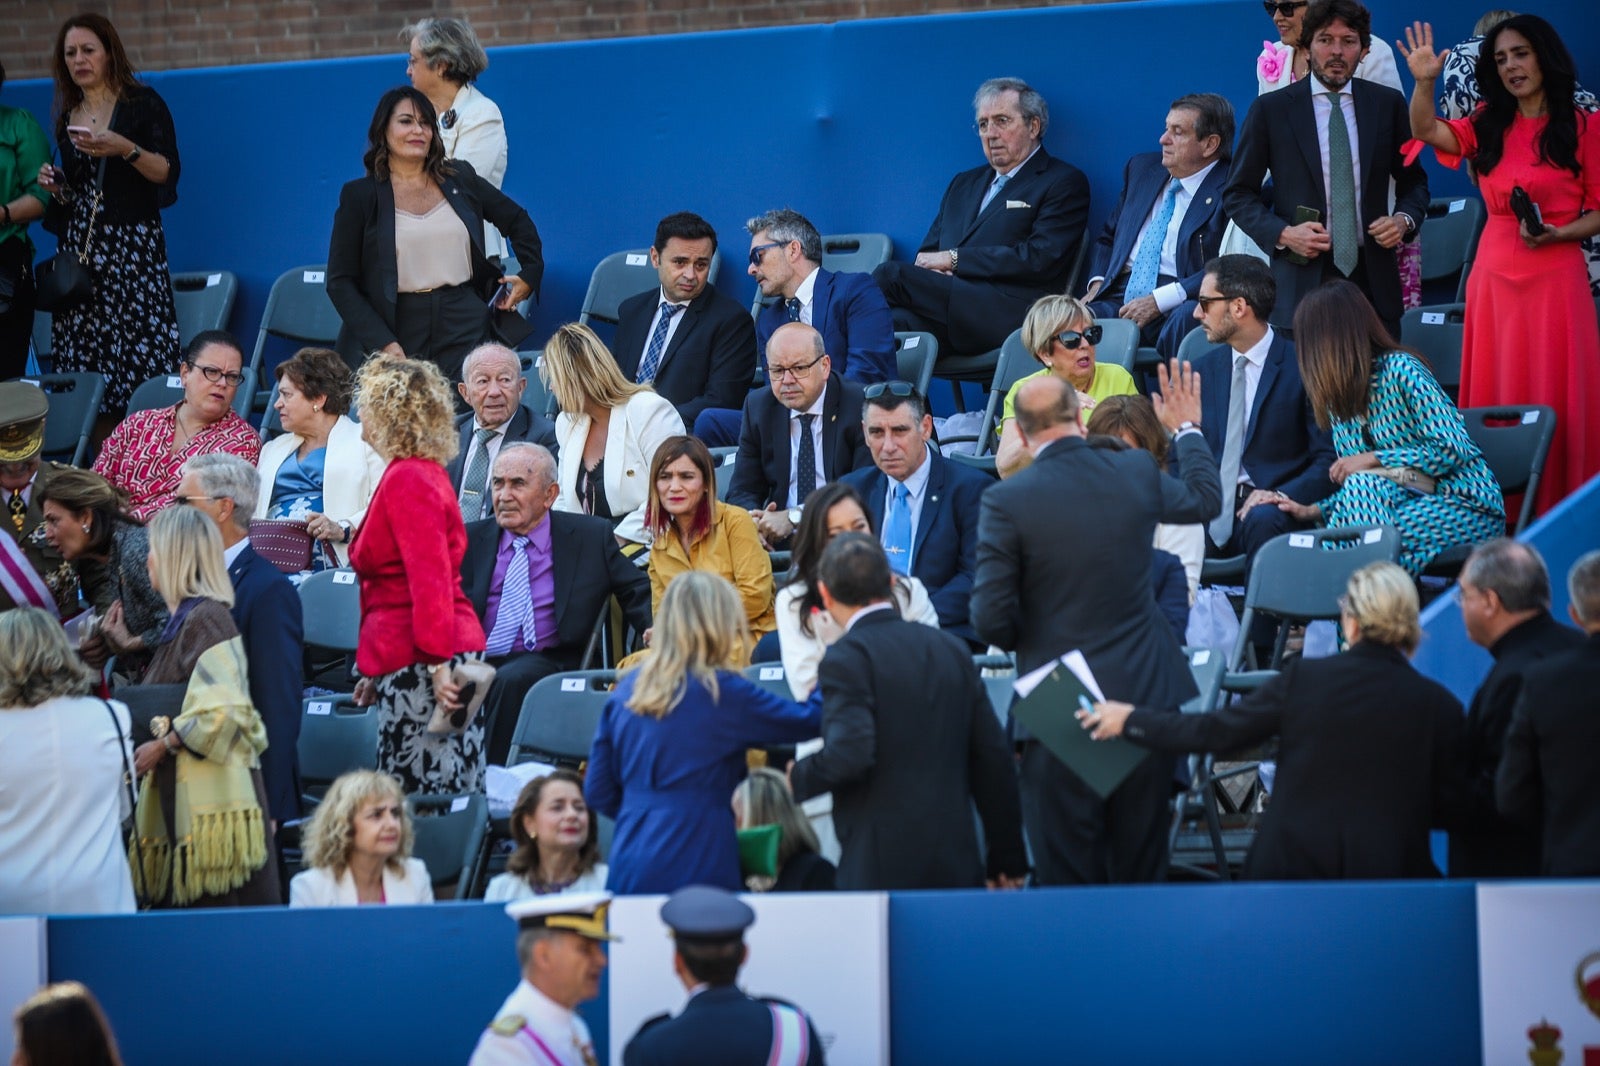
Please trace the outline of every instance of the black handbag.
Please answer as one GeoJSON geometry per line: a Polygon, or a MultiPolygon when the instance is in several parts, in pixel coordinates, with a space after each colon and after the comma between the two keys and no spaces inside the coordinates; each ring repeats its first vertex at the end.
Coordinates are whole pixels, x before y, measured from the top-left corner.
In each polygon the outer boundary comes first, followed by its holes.
{"type": "Polygon", "coordinates": [[[36,305],[39,310],[53,313],[72,309],[87,301],[93,293],[93,277],[83,262],[88,258],[94,223],[103,202],[102,187],[105,163],[103,157],[97,173],[88,225],[80,249],[60,248],[54,256],[41,262],[35,267],[36,305]]]}

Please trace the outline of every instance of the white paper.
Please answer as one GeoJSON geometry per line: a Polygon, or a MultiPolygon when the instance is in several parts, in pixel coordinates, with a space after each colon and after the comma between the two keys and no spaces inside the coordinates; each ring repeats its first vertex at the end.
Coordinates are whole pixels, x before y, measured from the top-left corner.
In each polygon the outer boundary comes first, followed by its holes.
{"type": "Polygon", "coordinates": [[[1051,661],[1020,677],[1014,682],[1013,687],[1019,698],[1026,698],[1050,673],[1058,663],[1065,666],[1074,674],[1096,701],[1103,701],[1105,697],[1085,658],[1080,651],[1075,649],[1062,656],[1059,660],[1051,661]]]}
{"type": "Polygon", "coordinates": [[[522,789],[530,782],[547,776],[557,768],[553,765],[537,761],[528,761],[512,767],[486,766],[485,787],[491,817],[508,817],[522,789]]]}
{"type": "Polygon", "coordinates": [[[450,813],[457,813],[466,809],[470,802],[471,796],[458,796],[451,801],[450,808],[450,813]]]}
{"type": "Polygon", "coordinates": [[[1211,655],[1211,650],[1203,648],[1194,651],[1191,657],[1191,665],[1196,666],[1202,666],[1209,662],[1211,655]]]}
{"type": "Polygon", "coordinates": [[[307,702],[305,714],[310,715],[326,716],[332,714],[332,705],[331,701],[318,700],[307,702]]]}
{"type": "Polygon", "coordinates": [[[1437,325],[1441,325],[1445,323],[1445,314],[1441,312],[1424,312],[1420,315],[1422,324],[1437,325]]]}
{"type": "Polygon", "coordinates": [[[1366,530],[1362,537],[1364,545],[1378,542],[1382,536],[1382,530],[1377,528],[1366,530]]]}
{"type": "Polygon", "coordinates": [[[173,389],[181,389],[182,387],[181,378],[176,375],[169,375],[167,379],[167,387],[173,389]]]}
{"type": "Polygon", "coordinates": [[[1315,546],[1315,539],[1314,535],[1299,533],[1290,534],[1289,546],[1293,548],[1310,548],[1315,546]]]}
{"type": "Polygon", "coordinates": [[[222,279],[222,275],[219,273],[214,273],[207,276],[206,283],[206,287],[213,287],[219,285],[222,279]]]}
{"type": "Polygon", "coordinates": [[[627,266],[645,266],[649,264],[648,255],[640,253],[630,253],[626,255],[625,262],[627,266]]]}
{"type": "Polygon", "coordinates": [[[325,280],[325,275],[323,271],[308,271],[303,271],[303,282],[307,284],[322,284],[325,280]]]}
{"type": "Polygon", "coordinates": [[[37,379],[26,378],[22,378],[21,381],[27,384],[42,388],[41,382],[37,379]]]}
{"type": "Polygon", "coordinates": [[[581,692],[586,690],[586,680],[582,678],[562,678],[561,690],[565,692],[581,692]]]}
{"type": "Polygon", "coordinates": [[[902,349],[909,349],[918,347],[920,343],[920,336],[912,336],[905,339],[902,345],[902,349]]]}
{"type": "Polygon", "coordinates": [[[1464,210],[1467,202],[1465,199],[1459,199],[1450,202],[1447,213],[1456,213],[1464,210]]]}
{"type": "Polygon", "coordinates": [[[1541,413],[1537,410],[1530,410],[1523,413],[1521,420],[1522,424],[1532,424],[1538,421],[1541,413]]]}
{"type": "Polygon", "coordinates": [[[763,681],[782,680],[784,675],[782,666],[763,666],[759,668],[759,679],[763,681]]]}
{"type": "Polygon", "coordinates": [[[356,574],[352,571],[343,570],[339,571],[335,571],[332,580],[334,584],[339,584],[344,585],[355,584],[356,578],[356,574]]]}

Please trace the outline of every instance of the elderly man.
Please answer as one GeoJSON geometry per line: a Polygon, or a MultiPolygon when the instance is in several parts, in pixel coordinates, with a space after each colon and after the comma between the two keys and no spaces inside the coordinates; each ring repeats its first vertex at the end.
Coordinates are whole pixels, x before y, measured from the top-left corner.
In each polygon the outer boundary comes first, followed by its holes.
{"type": "Polygon", "coordinates": [[[1468,638],[1491,653],[1495,663],[1471,699],[1464,725],[1462,754],[1468,788],[1466,824],[1450,835],[1448,858],[1451,877],[1535,877],[1541,868],[1537,830],[1500,818],[1495,805],[1495,781],[1512,715],[1528,672],[1551,657],[1581,648],[1585,642],[1581,631],[1560,623],[1551,614],[1551,587],[1543,559],[1532,546],[1501,537],[1476,547],[1460,573],[1457,596],[1468,638]]]}
{"type": "Polygon", "coordinates": [[[1169,106],[1158,153],[1137,154],[1127,162],[1121,197],[1093,246],[1085,300],[1097,317],[1129,319],[1140,327],[1142,344],[1156,347],[1165,360],[1175,356],[1182,339],[1196,324],[1193,316],[1205,263],[1218,253],[1226,223],[1221,196],[1227,181],[1234,134],[1234,111],[1226,98],[1209,92],[1182,96],[1169,106]]]}
{"type": "Polygon", "coordinates": [[[536,412],[521,403],[526,384],[518,355],[506,346],[490,342],[470,351],[463,364],[459,393],[471,410],[456,420],[461,434],[458,454],[446,468],[462,509],[463,522],[472,522],[489,516],[493,509],[488,488],[489,470],[504,443],[520,440],[538,444],[557,452],[555,424],[541,412],[536,412]]]}
{"type": "Polygon", "coordinates": [[[1086,225],[1090,200],[1088,181],[1076,167],[1052,157],[1041,145],[1048,122],[1048,107],[1042,96],[1018,78],[995,78],[981,84],[974,97],[976,127],[987,163],[953,178],[913,264],[886,262],[873,273],[892,310],[896,329],[930,331],[940,340],[941,349],[971,355],[999,347],[1039,296],[1065,291],[1086,225]]]}
{"type": "MultiPolygon", "coordinates": [[[[0,591],[0,612],[22,604],[40,607],[67,618],[77,611],[79,584],[73,568],[64,565],[63,557],[39,531],[44,519],[36,491],[42,475],[47,473],[41,458],[48,404],[45,394],[34,384],[17,381],[0,383],[0,506],[0,591]]],[[[104,566],[91,563],[97,588],[105,584],[104,566]]]]}
{"type": "Polygon", "coordinates": [[[259,472],[247,461],[225,452],[195,456],[185,463],[174,502],[195,506],[217,523],[224,548],[224,559],[236,594],[232,612],[246,652],[251,696],[267,730],[268,746],[261,760],[271,819],[278,824],[300,817],[300,788],[296,747],[300,727],[303,684],[303,615],[298,595],[290,580],[251,548],[247,534],[259,491],[259,472]]]}
{"type": "Polygon", "coordinates": [[[510,903],[504,910],[519,926],[516,950],[522,978],[477,1044],[468,1066],[597,1066],[588,1026],[575,1011],[581,1003],[596,998],[607,959],[602,943],[618,939],[607,932],[606,917],[612,894],[604,892],[546,896],[510,903]]]}
{"type": "Polygon", "coordinates": [[[797,321],[780,326],[767,346],[769,390],[752,391],[744,406],[738,452],[726,502],[751,510],[763,539],[771,546],[787,543],[798,521],[805,500],[815,488],[871,463],[861,424],[863,387],[832,371],[831,357],[825,352],[823,336],[813,327],[797,321]]]}
{"type": "Polygon", "coordinates": [[[559,493],[556,461],[547,449],[537,444],[511,443],[502,448],[491,478],[495,517],[469,525],[462,567],[462,585],[487,634],[486,660],[498,670],[484,703],[488,721],[487,750],[489,762],[504,764],[526,693],[539,680],[554,673],[578,668],[596,623],[612,596],[618,599],[629,622],[641,633],[651,625],[651,593],[648,575],[623,558],[610,524],[602,519],[551,509],[559,493]]]}

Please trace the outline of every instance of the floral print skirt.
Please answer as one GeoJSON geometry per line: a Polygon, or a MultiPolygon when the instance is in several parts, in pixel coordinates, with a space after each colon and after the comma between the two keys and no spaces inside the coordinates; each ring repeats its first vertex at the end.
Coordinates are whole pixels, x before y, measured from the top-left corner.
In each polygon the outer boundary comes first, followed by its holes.
{"type": "MultiPolygon", "coordinates": [[[[396,777],[406,794],[444,795],[483,791],[485,770],[485,725],[481,706],[477,718],[459,735],[428,733],[427,728],[435,706],[432,682],[426,665],[415,664],[375,679],[379,725],[378,770],[396,777]]],[[[482,653],[462,653],[449,660],[452,667],[466,660],[482,660],[482,653]]]]}

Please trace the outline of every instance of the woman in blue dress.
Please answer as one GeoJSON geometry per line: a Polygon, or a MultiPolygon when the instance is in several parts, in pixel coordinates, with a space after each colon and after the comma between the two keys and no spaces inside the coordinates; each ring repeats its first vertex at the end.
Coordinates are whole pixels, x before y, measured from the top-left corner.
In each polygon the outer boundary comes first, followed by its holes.
{"type": "Polygon", "coordinates": [[[591,809],[616,819],[607,888],[618,894],[668,893],[689,884],[708,884],[739,892],[742,888],[734,816],[727,797],[746,775],[746,749],[769,744],[792,744],[820,735],[821,701],[800,705],[771,694],[727,667],[741,659],[747,640],[745,611],[730,582],[710,572],[689,571],[668,585],[656,617],[650,655],[638,670],[624,675],[604,708],[590,756],[584,793],[591,809]]]}

